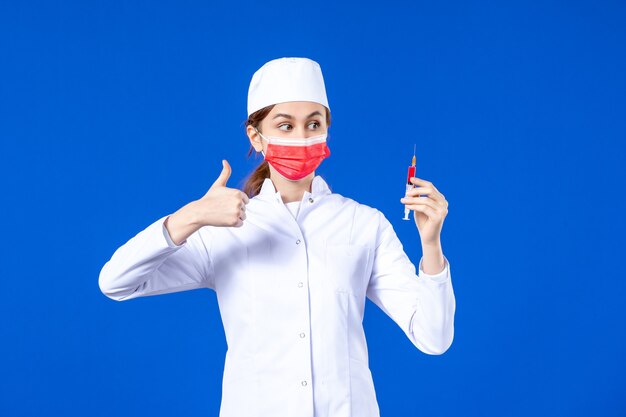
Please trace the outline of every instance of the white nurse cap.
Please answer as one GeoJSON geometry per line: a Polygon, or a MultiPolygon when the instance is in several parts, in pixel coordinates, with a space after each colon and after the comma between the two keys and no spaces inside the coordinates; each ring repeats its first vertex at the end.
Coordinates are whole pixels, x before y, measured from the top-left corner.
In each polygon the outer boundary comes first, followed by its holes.
{"type": "Polygon", "coordinates": [[[279,58],[268,62],[254,73],[249,87],[247,109],[249,115],[267,106],[280,103],[294,101],[309,101],[319,103],[329,108],[321,69],[318,63],[308,58],[279,58]]]}

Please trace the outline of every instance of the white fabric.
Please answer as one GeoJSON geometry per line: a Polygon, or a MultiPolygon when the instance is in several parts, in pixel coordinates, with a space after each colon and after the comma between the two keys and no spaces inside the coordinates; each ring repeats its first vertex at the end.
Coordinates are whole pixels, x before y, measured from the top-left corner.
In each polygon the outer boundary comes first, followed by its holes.
{"type": "Polygon", "coordinates": [[[312,191],[304,193],[296,221],[285,208],[280,195],[269,178],[265,179],[259,195],[251,198],[246,210],[247,218],[241,228],[204,226],[178,246],[172,242],[163,223],[167,216],[160,218],[120,247],[103,267],[98,281],[102,292],[116,301],[199,288],[210,288],[216,292],[228,347],[225,359],[220,417],[379,417],[379,409],[368,361],[368,351],[362,323],[366,297],[383,310],[403,331],[414,346],[428,354],[443,354],[453,342],[455,301],[448,259],[440,274],[426,275],[419,264],[418,276],[388,220],[380,211],[330,191],[325,181],[317,175],[312,182],[312,191]]]}
{"type": "Polygon", "coordinates": [[[295,219],[296,217],[297,219],[297,214],[300,206],[300,202],[298,201],[294,202],[285,203],[285,204],[295,219]]]}
{"type": "Polygon", "coordinates": [[[274,136],[266,136],[257,130],[257,133],[267,142],[273,144],[284,146],[300,147],[309,146],[317,144],[326,142],[327,137],[327,133],[307,138],[295,138],[293,137],[285,138],[274,136]]]}
{"type": "Polygon", "coordinates": [[[273,104],[296,101],[309,101],[319,103],[329,108],[323,76],[319,64],[309,58],[289,58],[280,58],[269,61],[254,73],[249,86],[247,108],[248,116],[256,111],[273,104]]]}

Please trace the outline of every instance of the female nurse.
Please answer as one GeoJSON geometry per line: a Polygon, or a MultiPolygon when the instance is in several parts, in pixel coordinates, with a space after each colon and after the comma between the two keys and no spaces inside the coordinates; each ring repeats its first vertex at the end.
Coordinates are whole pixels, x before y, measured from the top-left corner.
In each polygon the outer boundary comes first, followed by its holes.
{"type": "Polygon", "coordinates": [[[243,191],[226,186],[232,169],[224,159],[221,173],[204,196],[153,222],[115,251],[100,273],[99,287],[106,296],[117,301],[207,287],[216,292],[228,348],[225,356],[220,417],[262,416],[317,417],[376,417],[380,415],[373,380],[368,363],[368,350],[362,323],[367,297],[400,327],[414,346],[426,354],[443,354],[453,342],[455,305],[449,262],[443,254],[439,236],[449,203],[431,182],[412,177],[415,186],[400,202],[413,211],[424,252],[417,269],[407,256],[389,221],[380,211],[330,190],[325,180],[314,171],[330,153],[326,140],[331,118],[321,67],[308,58],[281,58],[270,61],[254,73],[249,87],[246,132],[252,147],[265,159],[249,177],[243,191]]]}

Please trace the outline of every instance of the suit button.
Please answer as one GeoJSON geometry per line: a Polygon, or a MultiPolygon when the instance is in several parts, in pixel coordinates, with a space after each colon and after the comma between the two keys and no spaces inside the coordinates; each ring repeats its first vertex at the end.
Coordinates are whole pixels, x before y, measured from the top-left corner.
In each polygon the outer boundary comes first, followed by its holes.
{"type": "Polygon", "coordinates": [[[296,244],[300,244],[301,242],[302,241],[298,239],[296,242],[296,244]]]}
{"type": "Polygon", "coordinates": [[[302,386],[306,386],[307,385],[307,381],[303,381],[301,382],[302,386]]]}
{"type": "Polygon", "coordinates": [[[305,333],[300,333],[300,337],[303,338],[305,337],[305,333]]]}
{"type": "Polygon", "coordinates": [[[309,198],[308,202],[309,201],[311,203],[315,202],[314,201],[314,199],[313,198],[309,198]]]}
{"type": "Polygon", "coordinates": [[[299,282],[298,285],[298,287],[301,287],[299,288],[303,287],[303,282],[299,282]]]}

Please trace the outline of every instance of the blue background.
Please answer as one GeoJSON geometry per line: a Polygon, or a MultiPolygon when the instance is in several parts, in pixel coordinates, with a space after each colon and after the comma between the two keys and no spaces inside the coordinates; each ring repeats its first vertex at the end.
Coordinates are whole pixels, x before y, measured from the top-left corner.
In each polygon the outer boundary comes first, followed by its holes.
{"type": "Polygon", "coordinates": [[[416,349],[395,324],[368,300],[365,319],[372,371],[382,416],[626,416],[625,270],[623,265],[626,162],[626,5],[617,1],[348,2],[50,1],[3,1],[0,5],[0,169],[1,187],[0,416],[80,416],[218,416],[226,343],[214,292],[205,289],[117,303],[103,296],[97,285],[99,270],[117,248],[155,220],[202,196],[220,173],[222,157],[234,167],[229,186],[238,187],[261,159],[245,158],[250,145],[244,133],[247,87],[253,72],[266,61],[283,56],[308,56],[322,64],[333,118],[328,144],[333,154],[317,169],[334,191],[379,209],[389,218],[414,264],[422,254],[416,224],[401,221],[406,168],[417,143],[417,175],[434,183],[451,204],[442,232],[443,251],[450,261],[457,306],[454,343],[443,356],[427,356],[416,349]]]}

